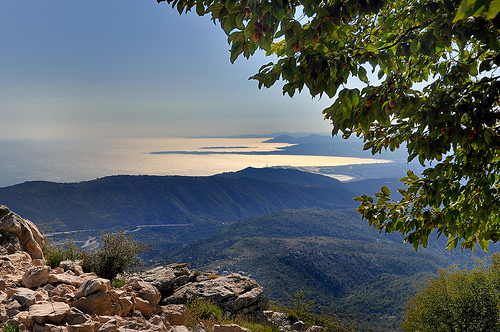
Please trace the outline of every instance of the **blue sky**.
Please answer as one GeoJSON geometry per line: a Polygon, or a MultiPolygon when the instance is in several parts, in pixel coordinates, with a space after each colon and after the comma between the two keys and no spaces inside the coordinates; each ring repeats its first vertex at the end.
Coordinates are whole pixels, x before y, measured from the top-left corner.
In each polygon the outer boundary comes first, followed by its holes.
{"type": "Polygon", "coordinates": [[[320,111],[330,103],[327,99],[313,101],[307,93],[291,99],[281,95],[281,84],[269,90],[258,90],[256,81],[249,81],[248,77],[257,72],[258,68],[269,61],[262,53],[249,60],[240,57],[233,66],[229,60],[228,45],[224,33],[206,17],[200,18],[194,13],[181,16],[166,3],[157,4],[155,0],[19,1],[0,1],[0,116],[2,127],[0,138],[105,137],[159,137],[215,135],[261,134],[284,131],[330,133],[330,124],[324,121],[320,111]]]}

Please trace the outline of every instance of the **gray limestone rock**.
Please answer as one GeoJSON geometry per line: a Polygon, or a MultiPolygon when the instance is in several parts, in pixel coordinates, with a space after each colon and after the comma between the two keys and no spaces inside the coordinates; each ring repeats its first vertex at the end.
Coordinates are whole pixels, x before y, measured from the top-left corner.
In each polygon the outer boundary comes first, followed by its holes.
{"type": "Polygon", "coordinates": [[[22,306],[23,310],[26,310],[30,306],[36,302],[36,299],[34,294],[33,293],[25,292],[16,292],[10,299],[15,300],[22,306]]]}
{"type": "Polygon", "coordinates": [[[110,290],[111,286],[109,279],[97,278],[95,279],[90,279],[86,280],[83,284],[82,283],[78,290],[75,294],[76,298],[87,296],[94,293],[99,292],[107,292],[110,290]]]}
{"type": "Polygon", "coordinates": [[[162,298],[169,296],[174,293],[175,289],[176,289],[188,283],[192,278],[191,273],[187,264],[169,264],[171,265],[157,267],[140,274],[142,280],[150,283],[158,289],[161,294],[162,298]]]}
{"type": "Polygon", "coordinates": [[[50,267],[46,266],[42,266],[40,267],[36,266],[26,271],[22,278],[22,283],[25,287],[30,288],[37,287],[47,283],[49,278],[49,275],[50,267]]]}
{"type": "Polygon", "coordinates": [[[35,225],[31,221],[22,218],[18,215],[11,211],[5,205],[0,205],[0,245],[7,249],[7,251],[12,251],[14,248],[28,252],[32,259],[43,259],[43,254],[42,250],[44,246],[43,236],[35,225]]]}
{"type": "Polygon", "coordinates": [[[194,298],[204,298],[218,304],[221,308],[234,314],[250,314],[260,312],[269,308],[269,301],[264,295],[264,289],[258,285],[256,281],[238,274],[232,274],[225,277],[189,283],[176,290],[172,295],[162,300],[162,305],[175,304],[184,304],[194,298]]]}

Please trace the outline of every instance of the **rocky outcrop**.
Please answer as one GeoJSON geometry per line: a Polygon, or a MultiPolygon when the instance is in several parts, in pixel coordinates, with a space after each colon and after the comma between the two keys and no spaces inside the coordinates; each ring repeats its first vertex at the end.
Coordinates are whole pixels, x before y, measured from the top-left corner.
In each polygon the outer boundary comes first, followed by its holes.
{"type": "Polygon", "coordinates": [[[228,276],[220,277],[213,273],[204,274],[191,272],[187,264],[172,264],[165,267],[158,267],[137,275],[142,279],[152,284],[160,291],[162,298],[161,305],[185,304],[194,298],[201,298],[209,300],[219,305],[225,311],[237,315],[251,315],[255,317],[262,314],[263,311],[268,309],[269,305],[269,301],[264,294],[264,289],[253,280],[235,273],[228,276]]]}
{"type": "Polygon", "coordinates": [[[31,221],[22,218],[18,215],[11,211],[5,205],[0,205],[0,254],[12,254],[19,251],[23,251],[28,253],[32,259],[43,259],[43,255],[42,251],[44,244],[43,236],[35,225],[31,221]]]}
{"type": "MultiPolygon", "coordinates": [[[[263,313],[269,305],[263,289],[252,279],[236,274],[220,277],[213,273],[208,274],[192,273],[187,264],[173,264],[163,267],[158,267],[140,274],[129,276],[122,288],[112,288],[109,280],[100,278],[93,273],[84,273],[80,265],[71,261],[64,261],[55,269],[46,266],[42,251],[44,242],[40,233],[34,224],[10,211],[4,206],[0,207],[0,330],[8,323],[18,327],[20,331],[153,331],[188,332],[186,325],[186,303],[195,298],[204,298],[221,306],[225,311],[239,316],[248,315],[271,322],[263,313]]],[[[212,332],[245,332],[250,331],[235,324],[213,326],[212,332]]],[[[195,332],[207,331],[202,323],[196,327],[195,332]]]]}
{"type": "Polygon", "coordinates": [[[196,280],[196,274],[191,273],[188,264],[169,264],[171,265],[157,267],[149,270],[141,274],[140,277],[145,281],[150,283],[157,288],[163,298],[170,296],[180,287],[188,283],[196,280]]]}
{"type": "Polygon", "coordinates": [[[175,290],[173,294],[163,299],[161,304],[184,304],[194,298],[201,298],[209,300],[217,304],[226,311],[236,315],[254,315],[260,313],[268,309],[269,305],[268,299],[264,295],[264,289],[257,284],[253,279],[236,274],[232,274],[228,276],[192,282],[186,284],[175,290]]]}

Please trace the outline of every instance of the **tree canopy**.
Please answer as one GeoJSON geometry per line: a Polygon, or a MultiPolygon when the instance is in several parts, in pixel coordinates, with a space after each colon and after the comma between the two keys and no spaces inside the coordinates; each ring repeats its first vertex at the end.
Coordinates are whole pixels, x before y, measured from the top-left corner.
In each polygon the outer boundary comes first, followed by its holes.
{"type": "Polygon", "coordinates": [[[405,306],[405,319],[401,327],[403,332],[412,332],[416,331],[425,332],[432,331],[453,332],[457,331],[494,332],[500,331],[500,298],[499,294],[500,286],[500,253],[494,253],[489,264],[485,261],[481,261],[472,269],[460,269],[456,266],[452,266],[444,270],[440,270],[437,279],[429,279],[421,285],[419,292],[414,296],[408,298],[408,302],[405,306]]]}
{"type": "Polygon", "coordinates": [[[366,195],[356,198],[360,203],[358,210],[369,223],[381,231],[403,233],[414,247],[425,246],[432,231],[448,238],[447,248],[474,249],[476,244],[487,250],[488,243],[500,241],[500,123],[499,95],[500,1],[496,0],[329,0],[156,0],[168,2],[182,14],[194,10],[199,15],[209,15],[227,33],[232,63],[241,55],[248,58],[261,48],[274,60],[262,66],[252,78],[258,81],[259,88],[270,87],[279,81],[283,84],[283,93],[292,96],[306,88],[312,96],[326,96],[332,100],[331,106],[322,111],[333,126],[332,134],[355,135],[364,140],[365,148],[376,154],[386,149],[394,150],[402,146],[408,150],[408,161],[416,159],[427,168],[420,177],[409,170],[407,177],[402,178],[401,200],[393,200],[387,187],[383,187],[375,199],[366,195]],[[359,88],[349,84],[355,79],[359,88]]]}

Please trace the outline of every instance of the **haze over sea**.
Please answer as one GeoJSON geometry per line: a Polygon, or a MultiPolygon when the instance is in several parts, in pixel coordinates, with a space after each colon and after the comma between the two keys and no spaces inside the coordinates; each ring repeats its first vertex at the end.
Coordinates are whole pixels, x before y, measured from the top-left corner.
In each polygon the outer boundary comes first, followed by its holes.
{"type": "Polygon", "coordinates": [[[0,150],[2,154],[0,161],[0,187],[12,185],[28,181],[37,180],[61,182],[75,182],[95,179],[101,177],[120,174],[135,175],[141,174],[154,175],[206,176],[231,171],[236,171],[247,167],[286,166],[302,167],[309,166],[332,166],[388,162],[378,159],[323,156],[291,155],[265,155],[258,152],[272,151],[290,144],[278,143],[264,143],[267,138],[125,138],[123,139],[102,139],[68,140],[40,139],[36,140],[20,139],[0,140],[0,150]],[[252,154],[221,154],[221,152],[247,152],[252,154]],[[169,151],[169,154],[153,154],[160,151],[169,151]],[[197,151],[205,154],[188,154],[197,151]]]}

